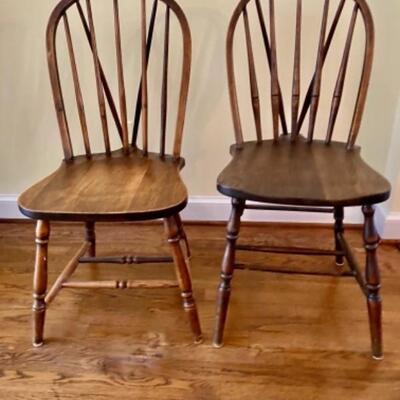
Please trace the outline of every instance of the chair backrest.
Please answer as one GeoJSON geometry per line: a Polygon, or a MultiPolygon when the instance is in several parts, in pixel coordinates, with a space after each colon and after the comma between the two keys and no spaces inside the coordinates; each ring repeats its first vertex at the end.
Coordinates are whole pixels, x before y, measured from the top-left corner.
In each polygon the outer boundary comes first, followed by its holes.
{"type": "Polygon", "coordinates": [[[246,43],[252,107],[257,137],[258,142],[262,140],[261,108],[249,13],[250,7],[254,7],[255,23],[259,25],[270,73],[271,87],[272,129],[274,139],[279,140],[280,134],[289,135],[294,139],[298,137],[308,114],[309,123],[306,135],[308,142],[313,142],[324,71],[324,66],[339,24],[344,14],[344,9],[348,6],[352,7],[345,40],[344,48],[332,97],[329,119],[325,140],[327,144],[331,142],[342,98],[356,24],[360,14],[365,30],[365,50],[360,82],[350,129],[347,142],[347,148],[351,149],[354,145],[359,131],[366,100],[372,66],[374,45],[374,29],[373,20],[368,6],[365,0],[320,0],[322,8],[322,21],[315,21],[319,28],[319,36],[314,70],[302,104],[300,88],[301,76],[301,53],[303,37],[302,32],[302,13],[304,5],[302,0],[292,0],[286,3],[291,3],[295,17],[295,29],[293,75],[291,97],[291,124],[289,128],[284,108],[284,101],[279,78],[277,56],[276,13],[274,0],[241,0],[235,10],[229,26],[227,41],[227,65],[230,97],[234,123],[236,143],[239,147],[244,142],[236,83],[234,55],[234,38],[239,20],[243,18],[244,34],[244,39],[246,43]],[[263,4],[268,6],[269,17],[264,13],[263,4]]]}
{"type": "Polygon", "coordinates": [[[98,102],[98,106],[106,154],[111,154],[110,133],[107,112],[109,108],[125,153],[129,153],[130,149],[137,146],[139,128],[141,124],[142,138],[142,152],[148,155],[149,131],[148,80],[148,67],[157,17],[161,8],[164,15],[163,44],[162,59],[163,57],[161,98],[160,103],[161,112],[160,157],[166,156],[167,122],[169,90],[170,32],[173,16],[175,16],[181,29],[183,46],[182,57],[183,61],[181,74],[172,154],[174,158],[180,158],[191,65],[191,36],[189,26],[182,10],[174,0],[138,0],[140,11],[141,50],[138,56],[141,60],[141,73],[139,80],[136,107],[134,111],[132,140],[129,139],[128,126],[129,117],[125,84],[121,23],[120,18],[120,4],[123,0],[83,0],[62,0],[55,8],[50,18],[47,30],[47,48],[50,77],[65,159],[70,161],[74,155],[61,82],[57,50],[58,44],[57,35],[60,25],[64,25],[65,38],[74,86],[74,92],[86,156],[90,158],[92,154],[89,132],[77,60],[70,19],[72,14],[79,22],[81,32],[86,39],[92,55],[91,60],[94,66],[94,78],[98,102]],[[114,34],[112,39],[115,44],[116,63],[115,68],[119,105],[113,98],[112,91],[101,61],[100,46],[96,33],[94,6],[100,3],[109,3],[114,12],[109,18],[114,34]],[[149,4],[152,1],[151,12],[149,4]]]}

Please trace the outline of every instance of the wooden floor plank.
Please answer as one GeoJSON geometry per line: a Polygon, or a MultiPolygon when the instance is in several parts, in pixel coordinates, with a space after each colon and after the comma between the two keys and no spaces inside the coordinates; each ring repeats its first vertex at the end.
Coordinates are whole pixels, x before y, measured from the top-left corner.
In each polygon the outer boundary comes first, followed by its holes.
{"type": "MultiPolygon", "coordinates": [[[[225,346],[219,350],[212,348],[211,343],[220,260],[223,252],[225,230],[222,225],[188,225],[187,230],[193,249],[192,269],[195,291],[205,338],[203,345],[194,345],[182,309],[178,291],[174,289],[146,290],[63,290],[49,309],[45,328],[46,346],[34,350],[30,344],[30,330],[31,284],[34,253],[32,224],[2,223],[0,229],[0,399],[20,400],[33,399],[172,399],[271,399],[275,400],[324,399],[398,400],[400,396],[400,312],[398,306],[400,299],[400,253],[394,245],[382,245],[379,251],[383,282],[385,360],[379,363],[369,358],[369,336],[365,301],[354,279],[331,276],[297,275],[243,271],[235,272],[230,313],[226,329],[225,346]]],[[[146,254],[167,255],[169,250],[163,236],[163,227],[158,224],[98,224],[98,255],[146,254]]],[[[329,228],[279,225],[250,225],[243,228],[240,242],[253,245],[261,244],[329,247],[333,245],[333,235],[329,228]]],[[[76,279],[170,279],[174,277],[172,265],[117,266],[83,265],[76,274],[76,279]]],[[[54,280],[81,243],[84,228],[76,224],[55,224],[52,232],[49,258],[50,280],[54,280]]],[[[312,257],[256,254],[240,252],[238,262],[302,271],[334,272],[334,260],[326,257],[312,257]]],[[[361,232],[352,228],[347,234],[358,259],[363,260],[361,232]]]]}

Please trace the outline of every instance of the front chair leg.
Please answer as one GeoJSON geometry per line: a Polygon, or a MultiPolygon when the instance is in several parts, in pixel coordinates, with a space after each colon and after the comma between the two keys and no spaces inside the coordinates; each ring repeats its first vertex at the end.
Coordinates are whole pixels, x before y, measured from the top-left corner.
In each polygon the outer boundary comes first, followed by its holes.
{"type": "Polygon", "coordinates": [[[197,309],[193,295],[191,278],[189,268],[181,247],[180,243],[182,239],[179,226],[178,227],[176,216],[164,219],[165,229],[172,251],[176,273],[181,290],[183,302],[183,306],[189,317],[190,326],[195,338],[195,343],[202,343],[202,334],[197,309]]]}
{"type": "MultiPolygon", "coordinates": [[[[338,234],[343,234],[344,230],[343,224],[344,216],[344,211],[343,207],[335,207],[334,212],[335,226],[334,224],[335,232],[335,247],[336,251],[341,251],[343,250],[341,246],[340,242],[338,239],[338,234]]],[[[344,265],[344,256],[340,255],[336,257],[336,265],[340,267],[344,265]]]]}
{"type": "Polygon", "coordinates": [[[232,212],[227,227],[227,240],[225,252],[222,263],[221,274],[221,278],[218,293],[217,306],[216,323],[213,342],[214,347],[220,348],[223,344],[223,337],[231,290],[231,281],[233,277],[235,258],[236,242],[239,236],[240,224],[240,220],[243,213],[245,202],[240,200],[232,199],[232,212]]]}
{"type": "Polygon", "coordinates": [[[33,284],[33,347],[39,347],[43,345],[43,336],[46,308],[45,298],[47,287],[47,282],[48,246],[50,231],[50,225],[48,221],[44,221],[38,220],[36,228],[36,254],[34,275],[33,284]]]}
{"type": "Polygon", "coordinates": [[[367,300],[372,347],[372,354],[373,358],[378,360],[383,358],[382,339],[382,302],[380,294],[380,275],[377,258],[377,250],[379,243],[379,237],[374,224],[374,214],[375,210],[372,205],[362,206],[362,210],[365,218],[364,229],[364,244],[366,252],[366,276],[367,300]]]}

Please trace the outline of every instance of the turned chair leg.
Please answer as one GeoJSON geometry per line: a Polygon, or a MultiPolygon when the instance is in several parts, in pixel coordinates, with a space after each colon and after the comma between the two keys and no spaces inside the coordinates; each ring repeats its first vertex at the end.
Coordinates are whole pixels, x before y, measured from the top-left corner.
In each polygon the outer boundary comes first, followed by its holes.
{"type": "Polygon", "coordinates": [[[96,257],[96,241],[95,226],[95,222],[91,221],[85,223],[85,240],[90,243],[90,246],[88,250],[87,255],[90,257],[96,257]]]}
{"type": "Polygon", "coordinates": [[[176,214],[174,217],[179,230],[179,234],[182,240],[184,241],[185,245],[186,253],[189,260],[192,256],[192,252],[191,251],[189,242],[185,231],[183,225],[182,220],[179,214],[176,214]]]}
{"type": "Polygon", "coordinates": [[[380,289],[381,285],[380,280],[380,275],[377,257],[377,249],[379,245],[379,237],[374,224],[374,207],[370,205],[362,206],[362,208],[365,220],[364,227],[364,244],[366,252],[366,268],[365,272],[366,276],[367,301],[372,345],[372,354],[373,358],[378,360],[383,358],[382,338],[382,302],[380,294],[380,289]]]}
{"type": "MultiPolygon", "coordinates": [[[[341,251],[343,250],[341,246],[340,242],[338,239],[338,234],[343,234],[344,232],[343,219],[344,221],[344,211],[343,207],[335,207],[334,212],[335,226],[334,224],[335,236],[335,247],[336,251],[341,251]]],[[[340,267],[344,265],[344,256],[340,255],[339,255],[337,256],[336,257],[336,264],[339,268],[340,267]]]]}
{"type": "Polygon", "coordinates": [[[181,243],[182,238],[180,234],[180,229],[178,225],[176,216],[164,219],[165,230],[172,250],[176,273],[182,294],[183,306],[188,315],[191,328],[195,339],[195,343],[202,343],[202,334],[196,305],[192,290],[192,285],[190,273],[188,265],[182,250],[181,243]]]}
{"type": "Polygon", "coordinates": [[[48,254],[48,246],[50,231],[50,225],[48,221],[37,221],[36,232],[36,254],[34,275],[33,284],[33,347],[39,347],[43,345],[43,337],[46,307],[45,298],[47,287],[47,282],[48,278],[47,274],[48,254]]]}
{"type": "Polygon", "coordinates": [[[243,213],[245,202],[234,199],[232,201],[232,212],[227,227],[227,240],[225,252],[222,263],[221,274],[221,278],[218,292],[216,320],[216,324],[214,333],[213,346],[219,348],[223,346],[223,337],[231,291],[231,281],[233,277],[235,262],[235,258],[236,242],[239,236],[240,224],[240,220],[243,213]]]}

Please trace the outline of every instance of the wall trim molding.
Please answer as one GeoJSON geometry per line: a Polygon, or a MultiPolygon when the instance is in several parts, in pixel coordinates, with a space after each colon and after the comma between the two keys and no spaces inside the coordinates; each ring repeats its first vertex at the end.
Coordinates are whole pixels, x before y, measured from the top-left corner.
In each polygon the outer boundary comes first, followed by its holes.
{"type": "MultiPolygon", "coordinates": [[[[183,219],[193,221],[225,221],[229,218],[230,208],[230,199],[222,196],[191,196],[187,208],[182,212],[183,219]]],[[[246,210],[243,217],[243,221],[262,222],[284,222],[322,224],[333,222],[333,217],[328,214],[295,212],[246,210]]],[[[382,205],[378,205],[376,215],[376,224],[379,232],[383,239],[390,240],[400,239],[400,212],[395,212],[387,213],[382,205]]],[[[17,205],[17,199],[18,195],[0,195],[0,219],[22,219],[26,218],[20,212],[17,205]]],[[[359,207],[349,207],[345,209],[345,223],[352,224],[361,224],[363,220],[363,216],[359,207]]]]}

